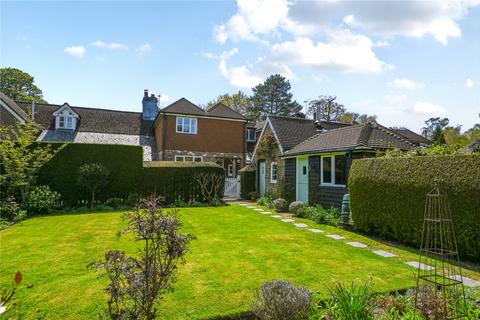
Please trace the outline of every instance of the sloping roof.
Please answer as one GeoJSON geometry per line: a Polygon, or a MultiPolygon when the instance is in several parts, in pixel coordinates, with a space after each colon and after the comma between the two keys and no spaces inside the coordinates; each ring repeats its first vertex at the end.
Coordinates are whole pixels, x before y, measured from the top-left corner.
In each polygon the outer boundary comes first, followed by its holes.
{"type": "Polygon", "coordinates": [[[208,111],[203,110],[203,109],[191,102],[185,98],[181,98],[164,108],[160,110],[160,113],[185,114],[185,115],[200,116],[218,118],[228,119],[243,120],[247,120],[244,116],[220,103],[216,105],[208,111]]]}
{"type": "Polygon", "coordinates": [[[325,121],[323,120],[319,122],[319,125],[322,129],[329,130],[345,127],[354,125],[352,123],[348,123],[332,121],[325,121]]]}
{"type": "Polygon", "coordinates": [[[430,140],[406,128],[390,128],[390,130],[401,136],[410,142],[416,145],[424,144],[428,145],[432,143],[430,140]]]}
{"type": "MultiPolygon", "coordinates": [[[[121,111],[93,108],[77,107],[71,106],[72,110],[79,115],[79,120],[77,126],[76,131],[81,132],[90,132],[118,134],[141,135],[152,135],[152,120],[143,120],[141,112],[133,112],[121,111]]],[[[64,105],[46,104],[41,104],[37,103],[35,106],[35,112],[34,119],[44,127],[44,129],[51,130],[55,130],[55,120],[53,113],[64,105]]],[[[31,103],[27,102],[16,102],[24,110],[31,110],[31,103]]]]}
{"type": "Polygon", "coordinates": [[[296,145],[314,135],[318,132],[315,124],[313,120],[309,119],[289,117],[279,116],[269,116],[268,119],[269,119],[275,133],[284,152],[292,148],[296,145]]]}
{"type": "Polygon", "coordinates": [[[4,93],[0,92],[0,99],[9,107],[21,118],[26,121],[30,120],[30,116],[12,99],[5,95],[4,93]]]}
{"type": "Polygon", "coordinates": [[[246,120],[246,118],[241,114],[230,108],[226,106],[221,103],[219,103],[207,111],[207,114],[211,116],[215,116],[217,117],[235,119],[246,120]]]}
{"type": "Polygon", "coordinates": [[[334,129],[317,134],[300,143],[284,154],[289,155],[293,155],[350,150],[370,150],[381,149],[398,148],[404,150],[412,149],[413,145],[393,132],[382,126],[377,124],[368,124],[364,125],[355,125],[342,128],[334,129]]]}

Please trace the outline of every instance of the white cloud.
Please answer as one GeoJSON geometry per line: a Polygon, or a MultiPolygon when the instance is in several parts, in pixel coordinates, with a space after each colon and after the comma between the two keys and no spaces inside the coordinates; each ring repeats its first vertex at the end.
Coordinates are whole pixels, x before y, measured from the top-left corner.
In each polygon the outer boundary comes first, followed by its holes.
{"type": "Polygon", "coordinates": [[[205,58],[215,60],[226,60],[238,53],[238,49],[236,48],[232,48],[231,50],[225,51],[218,55],[210,52],[206,52],[202,54],[205,58]]]}
{"type": "Polygon", "coordinates": [[[407,97],[405,94],[397,95],[388,94],[383,96],[383,99],[389,104],[395,105],[403,103],[405,100],[406,102],[407,97]]]}
{"type": "Polygon", "coordinates": [[[465,83],[465,87],[469,89],[473,87],[475,84],[473,80],[469,78],[468,78],[465,83]]]}
{"type": "Polygon", "coordinates": [[[422,101],[417,101],[414,105],[412,109],[413,113],[426,114],[444,114],[448,111],[443,107],[439,105],[434,103],[422,101]]]}
{"type": "Polygon", "coordinates": [[[424,87],[424,84],[413,81],[406,78],[399,78],[387,83],[388,87],[396,89],[407,89],[409,90],[424,87]]]}
{"type": "Polygon", "coordinates": [[[166,102],[170,101],[170,97],[166,94],[161,94],[160,97],[160,102],[166,102]]]}
{"type": "Polygon", "coordinates": [[[152,46],[148,43],[144,43],[146,44],[143,44],[139,47],[136,50],[137,53],[141,55],[145,54],[151,51],[152,50],[152,46]]]}
{"type": "Polygon", "coordinates": [[[334,69],[349,72],[379,72],[392,67],[379,60],[372,49],[373,43],[367,36],[353,34],[347,30],[336,30],[331,32],[328,42],[320,42],[315,43],[309,38],[303,37],[293,41],[287,41],[272,46],[270,59],[288,64],[300,65],[311,67],[318,69],[334,69]]]}
{"type": "Polygon", "coordinates": [[[65,52],[72,56],[76,57],[81,58],[85,55],[86,51],[85,47],[81,45],[77,46],[72,46],[64,48],[64,52],[65,52]]]}
{"type": "Polygon", "coordinates": [[[227,65],[226,60],[222,60],[219,65],[219,69],[222,75],[229,80],[232,85],[238,87],[251,88],[255,86],[263,80],[258,76],[253,74],[250,68],[245,65],[229,68],[227,65]]]}
{"type": "Polygon", "coordinates": [[[98,40],[97,41],[90,43],[90,46],[112,50],[128,50],[128,47],[125,45],[120,43],[116,43],[114,42],[108,43],[98,40]]]}

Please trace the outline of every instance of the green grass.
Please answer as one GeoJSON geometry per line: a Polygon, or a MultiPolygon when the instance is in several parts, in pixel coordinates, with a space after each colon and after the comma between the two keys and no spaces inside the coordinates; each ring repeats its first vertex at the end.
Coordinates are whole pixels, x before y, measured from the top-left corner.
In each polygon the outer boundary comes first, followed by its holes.
{"type": "MultiPolygon", "coordinates": [[[[349,241],[361,241],[379,249],[385,249],[397,253],[400,257],[387,259],[378,256],[365,249],[355,248],[326,237],[322,234],[315,234],[246,208],[234,205],[229,207],[181,209],[184,231],[193,234],[198,238],[191,243],[191,251],[187,256],[187,263],[181,266],[175,292],[166,296],[160,307],[162,317],[168,319],[202,319],[215,316],[227,315],[249,310],[255,289],[265,281],[282,278],[307,287],[325,296],[337,282],[364,282],[370,280],[378,292],[414,286],[415,270],[403,263],[418,259],[412,252],[388,246],[349,232],[326,226],[317,226],[330,232],[344,235],[349,241]]],[[[16,317],[20,315],[29,320],[42,315],[47,319],[95,319],[98,311],[105,306],[106,297],[103,292],[107,280],[85,266],[92,261],[101,259],[105,251],[112,248],[121,249],[134,254],[137,247],[127,238],[116,239],[116,233],[123,225],[120,212],[58,215],[33,218],[0,232],[0,283],[3,288],[12,284],[15,271],[20,270],[25,278],[15,296],[16,306],[6,315],[16,317]]],[[[479,273],[467,272],[473,278],[480,278],[479,273]]],[[[295,219],[314,226],[312,221],[295,219]]]]}

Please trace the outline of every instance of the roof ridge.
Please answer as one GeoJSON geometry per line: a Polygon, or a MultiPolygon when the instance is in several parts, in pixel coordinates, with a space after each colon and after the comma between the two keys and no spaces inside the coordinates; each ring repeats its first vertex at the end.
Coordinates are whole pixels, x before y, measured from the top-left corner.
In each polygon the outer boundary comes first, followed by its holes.
{"type": "MultiPolygon", "coordinates": [[[[142,112],[135,111],[121,110],[110,109],[106,109],[95,107],[87,107],[73,106],[66,102],[63,104],[40,103],[39,103],[35,102],[35,106],[44,106],[55,107],[59,108],[65,106],[63,105],[68,104],[69,107],[77,109],[95,110],[100,111],[116,112],[125,113],[132,113],[141,114],[142,112]]],[[[15,101],[24,104],[30,104],[33,102],[29,101],[15,101]]]]}
{"type": "Polygon", "coordinates": [[[268,115],[267,118],[270,117],[283,118],[288,119],[299,120],[308,121],[312,121],[313,123],[313,119],[303,118],[295,117],[291,116],[275,115],[268,115]]]}
{"type": "Polygon", "coordinates": [[[219,102],[213,106],[213,107],[206,111],[206,113],[208,113],[220,106],[228,109],[228,110],[233,112],[246,119],[246,117],[244,115],[228,106],[220,102],[219,102]]]}
{"type": "Polygon", "coordinates": [[[415,145],[400,135],[396,133],[390,129],[375,122],[374,125],[372,124],[373,127],[376,127],[386,133],[396,137],[398,139],[412,146],[416,146],[415,145]]]}
{"type": "Polygon", "coordinates": [[[191,105],[204,113],[208,113],[206,111],[189,100],[184,97],[181,98],[173,102],[167,106],[161,109],[160,111],[162,112],[166,111],[174,105],[178,103],[182,100],[184,100],[191,104],[191,105]]]}

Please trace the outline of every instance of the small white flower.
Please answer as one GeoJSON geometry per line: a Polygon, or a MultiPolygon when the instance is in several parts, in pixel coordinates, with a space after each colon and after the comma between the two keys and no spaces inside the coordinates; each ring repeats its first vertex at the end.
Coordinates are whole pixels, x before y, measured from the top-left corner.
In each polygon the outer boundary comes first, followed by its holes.
{"type": "Polygon", "coordinates": [[[6,310],[6,306],[5,306],[2,304],[0,304],[0,314],[3,314],[6,310]]]}

